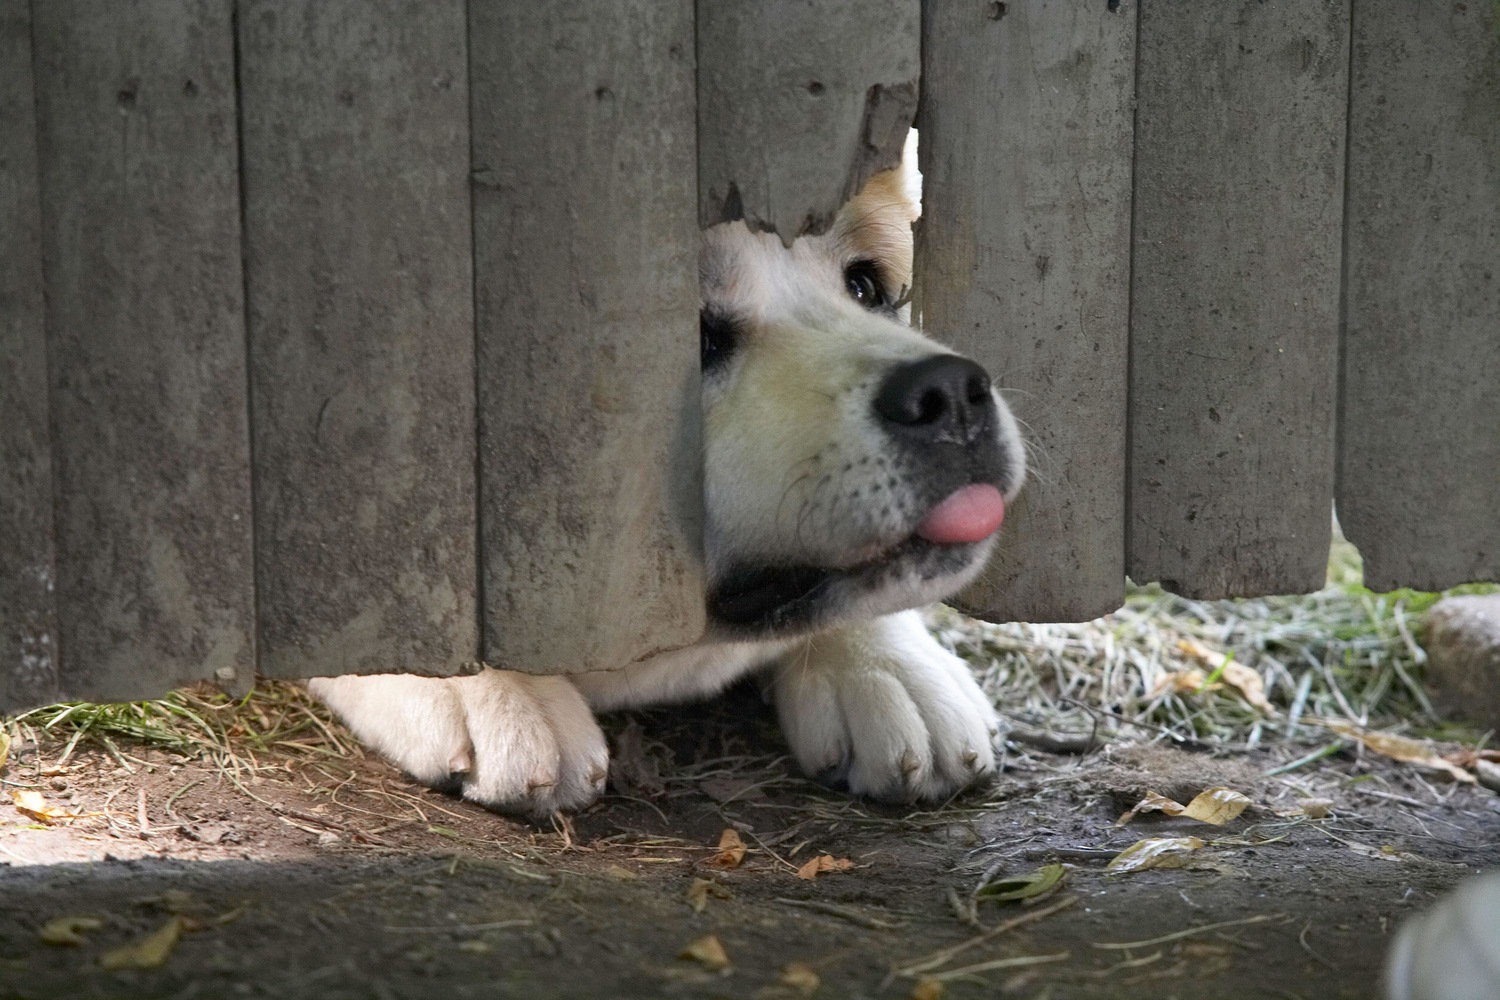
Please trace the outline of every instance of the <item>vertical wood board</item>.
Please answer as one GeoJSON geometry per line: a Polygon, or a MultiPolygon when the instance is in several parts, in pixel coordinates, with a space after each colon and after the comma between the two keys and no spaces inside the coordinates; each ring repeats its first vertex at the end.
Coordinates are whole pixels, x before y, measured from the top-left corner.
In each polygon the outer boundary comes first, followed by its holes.
{"type": "Polygon", "coordinates": [[[478,656],[473,305],[468,157],[468,97],[465,4],[457,0],[339,0],[307,6],[248,0],[239,9],[246,261],[254,433],[257,566],[262,671],[273,676],[382,672],[452,673],[478,656]]]}
{"type": "Polygon", "coordinates": [[[226,0],[132,5],[50,0],[32,5],[55,496],[59,624],[67,693],[104,701],[151,696],[200,677],[247,684],[254,666],[250,496],[231,4],[226,0]]]}
{"type": "Polygon", "coordinates": [[[1138,581],[1160,580],[1167,588],[1196,599],[1310,591],[1324,582],[1330,527],[1347,82],[1348,0],[1311,0],[1301,3],[1237,0],[1229,4],[1146,4],[1140,13],[1130,372],[1130,427],[1127,571],[1138,581]]]}
{"type": "Polygon", "coordinates": [[[1008,516],[996,554],[982,577],[953,602],[964,610],[992,620],[1083,621],[1116,609],[1123,601],[1126,379],[1135,31],[1135,4],[1111,10],[1091,0],[1053,0],[1036,4],[930,3],[925,7],[920,138],[924,215],[919,227],[916,305],[924,331],[985,364],[1022,423],[1030,445],[1032,476],[1008,516]]]}
{"type": "Polygon", "coordinates": [[[1380,0],[1354,0],[1344,366],[1341,405],[1338,508],[1342,529],[1364,556],[1365,583],[1378,591],[1405,585],[1433,591],[1467,581],[1500,579],[1500,8],[1493,3],[1409,4],[1380,0]]]}
{"type": "Polygon", "coordinates": [[[920,0],[761,0],[751,3],[699,0],[697,14],[699,219],[703,227],[743,218],[752,229],[776,231],[788,245],[798,235],[825,231],[842,206],[872,174],[897,164],[915,110],[920,62],[920,0]]]}
{"type": "Polygon", "coordinates": [[[59,692],[55,605],[51,470],[41,257],[40,215],[31,57],[29,4],[24,0],[0,0],[0,231],[3,247],[0,251],[0,715],[57,699],[59,692]]]}
{"type": "Polygon", "coordinates": [[[615,668],[656,651],[688,645],[702,635],[700,397],[698,383],[693,12],[690,0],[538,5],[513,1],[472,5],[470,29],[485,661],[497,667],[543,673],[615,668]]]}

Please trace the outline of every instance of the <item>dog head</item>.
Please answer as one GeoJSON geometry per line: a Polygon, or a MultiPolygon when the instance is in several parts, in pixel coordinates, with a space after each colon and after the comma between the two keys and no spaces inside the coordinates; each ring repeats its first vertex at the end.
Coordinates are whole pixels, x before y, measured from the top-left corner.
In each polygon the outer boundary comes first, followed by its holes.
{"type": "Polygon", "coordinates": [[[700,261],[709,609],[717,639],[761,639],[789,636],[942,600],[970,581],[984,566],[1005,508],[1025,476],[1023,450],[1014,419],[983,368],[911,329],[903,299],[911,279],[915,209],[899,169],[875,176],[822,236],[799,239],[787,249],[774,234],[753,233],[736,221],[706,231],[700,261]]]}

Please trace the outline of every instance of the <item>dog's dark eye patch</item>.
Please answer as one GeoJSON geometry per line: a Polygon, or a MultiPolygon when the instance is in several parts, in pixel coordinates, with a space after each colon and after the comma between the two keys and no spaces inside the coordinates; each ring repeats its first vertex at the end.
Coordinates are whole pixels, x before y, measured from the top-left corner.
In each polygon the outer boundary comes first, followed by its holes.
{"type": "Polygon", "coordinates": [[[740,325],[735,319],[720,311],[704,307],[700,312],[700,358],[702,371],[707,374],[724,365],[732,355],[738,343],[741,332],[740,325]]]}
{"type": "Polygon", "coordinates": [[[878,266],[873,260],[861,259],[848,264],[844,271],[845,288],[854,300],[866,308],[874,310],[888,310],[891,305],[890,295],[885,288],[880,276],[878,266]]]}

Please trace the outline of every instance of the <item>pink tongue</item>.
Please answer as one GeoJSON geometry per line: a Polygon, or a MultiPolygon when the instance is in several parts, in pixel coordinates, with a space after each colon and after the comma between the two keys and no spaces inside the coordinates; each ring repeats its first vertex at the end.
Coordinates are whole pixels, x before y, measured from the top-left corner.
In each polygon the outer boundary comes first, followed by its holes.
{"type": "Polygon", "coordinates": [[[923,539],[938,544],[954,544],[978,542],[990,536],[1000,527],[1004,517],[1004,500],[999,490],[991,484],[974,484],[959,489],[932,510],[916,528],[916,534],[923,539]]]}

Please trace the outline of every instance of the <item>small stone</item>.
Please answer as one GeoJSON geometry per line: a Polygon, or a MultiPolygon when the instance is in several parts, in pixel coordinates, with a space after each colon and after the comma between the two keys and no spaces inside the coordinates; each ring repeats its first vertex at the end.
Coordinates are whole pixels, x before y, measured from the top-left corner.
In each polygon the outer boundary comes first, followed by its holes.
{"type": "Polygon", "coordinates": [[[1427,678],[1435,703],[1458,717],[1484,728],[1500,728],[1500,594],[1449,597],[1440,601],[1427,613],[1424,643],[1429,659],[1427,678]]]}

